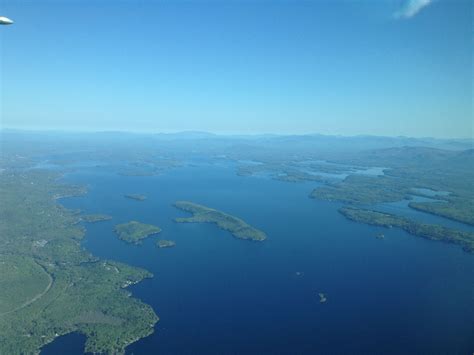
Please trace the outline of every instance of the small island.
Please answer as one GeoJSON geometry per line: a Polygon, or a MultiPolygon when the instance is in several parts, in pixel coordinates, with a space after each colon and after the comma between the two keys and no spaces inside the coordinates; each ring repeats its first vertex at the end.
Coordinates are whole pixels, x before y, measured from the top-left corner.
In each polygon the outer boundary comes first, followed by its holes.
{"type": "Polygon", "coordinates": [[[87,215],[84,215],[80,217],[80,220],[84,222],[90,223],[94,223],[104,221],[111,220],[112,218],[111,216],[102,214],[91,214],[87,215]]]}
{"type": "Polygon", "coordinates": [[[188,201],[179,201],[174,204],[174,206],[185,211],[194,214],[190,217],[178,218],[174,220],[179,223],[213,223],[222,229],[230,232],[235,237],[240,239],[258,241],[264,241],[267,237],[265,233],[249,225],[241,219],[217,210],[188,201]]]}
{"type": "Polygon", "coordinates": [[[170,240],[165,240],[159,239],[161,240],[157,240],[156,244],[158,248],[168,248],[173,247],[177,244],[174,241],[170,240]]]}
{"type": "Polygon", "coordinates": [[[324,293],[320,293],[318,294],[320,298],[320,303],[324,303],[327,302],[327,298],[325,294],[324,293]]]}
{"type": "Polygon", "coordinates": [[[125,194],[124,197],[130,199],[132,199],[138,201],[143,201],[147,199],[148,198],[144,195],[140,194],[125,194]]]}
{"type": "Polygon", "coordinates": [[[140,244],[142,240],[150,236],[161,232],[161,228],[150,224],[146,224],[135,221],[132,221],[127,223],[121,224],[115,226],[114,231],[118,236],[122,240],[131,243],[136,244],[140,244]]]}

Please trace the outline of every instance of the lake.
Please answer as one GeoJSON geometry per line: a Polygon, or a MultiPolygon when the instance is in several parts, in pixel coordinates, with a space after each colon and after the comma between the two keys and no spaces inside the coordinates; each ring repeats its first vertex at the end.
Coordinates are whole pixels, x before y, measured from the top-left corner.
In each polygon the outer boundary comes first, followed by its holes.
{"type": "MultiPolygon", "coordinates": [[[[126,351],[131,354],[210,354],[262,353],[282,354],[339,353],[362,354],[373,353],[396,354],[442,353],[471,354],[474,350],[474,257],[456,246],[415,237],[397,229],[387,229],[360,224],[348,220],[338,213],[339,204],[307,198],[317,183],[289,183],[262,177],[238,177],[232,164],[191,164],[182,168],[170,170],[159,176],[122,176],[105,168],[85,168],[66,175],[63,181],[90,186],[88,195],[60,200],[67,208],[81,208],[86,213],[104,213],[113,216],[113,220],[88,225],[83,246],[97,256],[145,268],[156,276],[131,287],[133,295],[151,305],[160,318],[154,334],[131,345],[126,351]],[[240,240],[210,224],[177,224],[172,219],[188,215],[172,206],[176,200],[187,200],[218,209],[241,218],[253,226],[266,232],[268,239],[261,243],[240,240]],[[132,220],[159,225],[163,230],[161,235],[149,237],[139,246],[125,244],[114,235],[113,225],[132,220]],[[157,238],[177,241],[175,248],[159,249],[154,245],[157,238]],[[127,193],[145,194],[148,200],[140,201],[124,198],[127,193]],[[327,303],[319,303],[319,292],[327,294],[327,303]],[[385,233],[385,239],[378,240],[376,234],[385,233]]],[[[59,338],[44,348],[42,354],[81,353],[85,337],[74,334],[59,338]]]]}

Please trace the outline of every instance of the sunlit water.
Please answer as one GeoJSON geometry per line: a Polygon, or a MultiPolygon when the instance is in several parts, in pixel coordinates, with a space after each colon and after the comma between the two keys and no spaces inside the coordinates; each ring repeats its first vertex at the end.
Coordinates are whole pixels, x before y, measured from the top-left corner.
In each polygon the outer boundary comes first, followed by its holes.
{"type": "MultiPolygon", "coordinates": [[[[99,257],[116,260],[147,269],[156,276],[132,287],[133,294],[153,307],[160,318],[154,334],[130,346],[126,351],[136,354],[186,354],[273,353],[296,354],[305,353],[388,354],[451,353],[468,354],[474,352],[474,256],[463,252],[460,247],[415,237],[397,229],[378,228],[349,221],[337,212],[339,204],[307,198],[316,183],[289,183],[263,178],[236,176],[234,166],[187,166],[169,171],[161,176],[143,177],[121,176],[112,172],[91,168],[67,175],[65,181],[88,185],[90,190],[86,196],[61,200],[66,207],[83,209],[85,213],[103,213],[112,215],[114,220],[88,225],[84,247],[99,257]],[[216,208],[239,217],[268,234],[269,239],[262,243],[239,240],[210,224],[176,224],[172,218],[187,215],[171,206],[177,200],[188,200],[216,208]],[[129,245],[117,239],[112,230],[114,225],[130,220],[156,224],[163,229],[162,235],[150,237],[140,246],[129,245]],[[158,249],[154,244],[157,238],[176,240],[176,248],[158,249]],[[125,193],[147,194],[148,200],[141,202],[124,198],[125,193]],[[318,292],[326,293],[328,301],[323,304],[319,302],[318,292]],[[385,239],[378,240],[376,234],[385,233],[385,239]]],[[[44,349],[43,354],[82,352],[84,339],[76,334],[59,338],[44,349]]]]}

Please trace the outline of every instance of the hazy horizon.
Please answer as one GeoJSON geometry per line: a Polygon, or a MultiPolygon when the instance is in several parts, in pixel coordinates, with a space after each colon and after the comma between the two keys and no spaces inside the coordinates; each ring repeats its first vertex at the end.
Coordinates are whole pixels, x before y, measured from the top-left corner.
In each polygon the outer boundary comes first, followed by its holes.
{"type": "Polygon", "coordinates": [[[6,0],[1,12],[15,21],[14,25],[1,27],[1,126],[28,129],[155,131],[171,132],[193,130],[230,134],[306,134],[310,132],[333,135],[367,135],[449,138],[469,138],[473,136],[472,101],[472,54],[470,41],[472,26],[472,3],[468,1],[363,1],[353,2],[299,1],[257,2],[239,1],[153,1],[145,3],[93,1],[73,2],[44,1],[40,3],[6,0]]]}
{"type": "Polygon", "coordinates": [[[36,133],[53,133],[78,134],[111,133],[136,134],[139,135],[161,135],[198,134],[212,135],[218,137],[252,137],[269,136],[280,137],[293,136],[300,137],[309,136],[307,137],[316,136],[349,138],[366,137],[370,138],[417,139],[450,140],[469,141],[474,141],[474,137],[444,137],[422,136],[390,135],[360,134],[329,134],[317,132],[295,133],[288,132],[286,133],[260,132],[251,133],[239,132],[215,132],[203,130],[196,130],[156,131],[150,130],[144,131],[106,129],[102,130],[61,129],[47,128],[26,128],[4,127],[0,127],[0,132],[18,132],[35,134],[36,133]]]}

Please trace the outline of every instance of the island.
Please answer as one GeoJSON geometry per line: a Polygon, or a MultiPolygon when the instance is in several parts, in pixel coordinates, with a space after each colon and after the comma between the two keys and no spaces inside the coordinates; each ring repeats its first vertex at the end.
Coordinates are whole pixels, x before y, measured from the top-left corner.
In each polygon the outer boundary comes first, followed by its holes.
{"type": "Polygon", "coordinates": [[[214,209],[188,201],[177,201],[174,206],[184,211],[192,213],[191,217],[176,218],[175,221],[179,223],[213,223],[222,229],[230,232],[235,237],[239,239],[258,241],[264,241],[267,237],[264,232],[249,225],[242,220],[236,217],[214,209]]]}
{"type": "Polygon", "coordinates": [[[318,293],[318,294],[320,298],[320,303],[324,303],[327,302],[327,298],[325,294],[323,293],[318,293]]]}
{"type": "Polygon", "coordinates": [[[110,220],[112,219],[112,217],[108,215],[100,214],[90,214],[88,215],[84,215],[80,217],[81,221],[89,223],[93,223],[110,220]]]}
{"type": "Polygon", "coordinates": [[[148,198],[144,195],[140,194],[125,194],[124,197],[130,199],[132,199],[138,201],[143,201],[147,199],[148,198]]]}
{"type": "Polygon", "coordinates": [[[385,237],[386,236],[382,233],[378,233],[376,236],[376,239],[384,239],[385,237]]]}
{"type": "Polygon", "coordinates": [[[407,218],[395,215],[372,210],[362,209],[354,207],[342,207],[338,211],[349,219],[357,222],[390,228],[395,227],[403,229],[408,233],[417,236],[432,240],[437,240],[460,245],[467,252],[474,253],[474,233],[457,230],[438,225],[421,223],[407,218]]]}
{"type": "Polygon", "coordinates": [[[161,240],[157,240],[156,244],[158,248],[168,248],[173,247],[177,244],[173,241],[169,240],[165,240],[159,239],[161,240]]]}
{"type": "Polygon", "coordinates": [[[120,239],[129,243],[140,244],[142,240],[150,236],[161,232],[161,228],[150,224],[146,224],[135,221],[129,221],[131,222],[115,225],[114,231],[120,239]]]}

